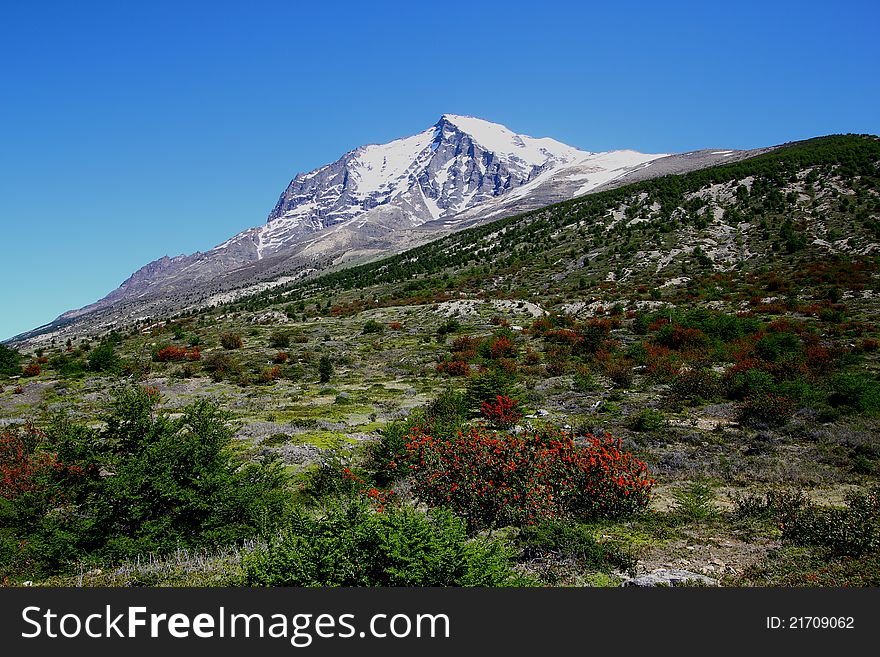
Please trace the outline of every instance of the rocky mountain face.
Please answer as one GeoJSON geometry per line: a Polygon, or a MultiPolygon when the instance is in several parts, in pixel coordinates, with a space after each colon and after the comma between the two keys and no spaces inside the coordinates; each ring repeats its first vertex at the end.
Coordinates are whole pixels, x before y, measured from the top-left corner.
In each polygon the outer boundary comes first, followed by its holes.
{"type": "Polygon", "coordinates": [[[629,150],[594,153],[571,147],[555,140],[516,134],[503,126],[476,118],[446,114],[434,125],[419,134],[378,145],[365,145],[347,153],[334,163],[297,175],[283,192],[265,224],[244,231],[206,252],[162,258],[139,269],[118,288],[94,304],[63,314],[52,323],[16,338],[26,340],[73,332],[103,330],[131,320],[178,311],[196,305],[209,305],[350,262],[359,262],[410,247],[463,228],[571,198],[624,181],[681,172],[751,155],[751,151],[702,151],[684,155],[644,154],[629,150]]]}

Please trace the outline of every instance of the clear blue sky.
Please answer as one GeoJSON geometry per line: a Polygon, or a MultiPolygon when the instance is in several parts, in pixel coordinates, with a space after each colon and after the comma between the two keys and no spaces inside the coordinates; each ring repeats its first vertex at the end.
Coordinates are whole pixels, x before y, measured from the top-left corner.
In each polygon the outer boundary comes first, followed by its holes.
{"type": "Polygon", "coordinates": [[[262,223],[289,180],[361,144],[381,142],[422,131],[446,112],[480,116],[533,136],[550,136],[588,150],[632,148],[646,152],[673,152],[708,147],[750,148],[836,132],[880,132],[880,4],[874,0],[822,2],[567,2],[545,1],[266,2],[180,1],[118,2],[4,1],[0,7],[0,245],[0,339],[53,320],[59,313],[98,300],[145,263],[162,256],[206,250],[243,229],[262,223]]]}

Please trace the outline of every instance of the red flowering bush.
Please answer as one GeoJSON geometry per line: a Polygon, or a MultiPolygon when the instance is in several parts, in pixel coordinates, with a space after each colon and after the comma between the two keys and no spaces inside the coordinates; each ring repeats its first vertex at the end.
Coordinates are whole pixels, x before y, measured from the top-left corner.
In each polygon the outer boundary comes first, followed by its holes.
{"type": "Polygon", "coordinates": [[[501,429],[509,428],[513,426],[521,419],[522,415],[517,409],[519,401],[503,395],[497,395],[494,401],[483,401],[481,405],[481,414],[491,425],[501,429]]]}
{"type": "Polygon", "coordinates": [[[279,352],[273,357],[273,362],[277,364],[283,364],[287,362],[289,358],[289,354],[285,352],[279,352]]]}
{"type": "Polygon", "coordinates": [[[403,326],[402,323],[398,322],[392,322],[390,323],[389,324],[389,328],[394,331],[397,331],[402,330],[403,326]]]}
{"type": "Polygon", "coordinates": [[[413,475],[413,492],[431,507],[447,507],[466,519],[471,530],[494,526],[531,524],[540,519],[570,515],[581,518],[616,517],[646,509],[654,481],[649,478],[646,464],[620,448],[620,441],[608,435],[602,437],[586,436],[586,444],[577,444],[571,434],[554,430],[543,431],[524,436],[500,435],[480,427],[447,439],[437,439],[417,429],[407,437],[407,454],[403,463],[413,475]]]}
{"type": "Polygon", "coordinates": [[[28,377],[37,376],[41,373],[41,366],[37,363],[31,363],[23,368],[22,372],[22,376],[28,377]]]}
{"type": "Polygon", "coordinates": [[[155,351],[152,359],[158,362],[165,362],[189,360],[191,361],[200,360],[201,356],[200,347],[195,347],[191,350],[181,347],[167,346],[155,351]]]}
{"type": "Polygon", "coordinates": [[[466,377],[470,375],[470,367],[467,362],[458,360],[460,361],[446,361],[442,362],[437,365],[437,372],[444,373],[450,376],[462,376],[466,377]]]}
{"type": "Polygon", "coordinates": [[[167,346],[157,351],[153,359],[159,362],[178,361],[185,360],[187,351],[185,348],[171,346],[167,346]]]}

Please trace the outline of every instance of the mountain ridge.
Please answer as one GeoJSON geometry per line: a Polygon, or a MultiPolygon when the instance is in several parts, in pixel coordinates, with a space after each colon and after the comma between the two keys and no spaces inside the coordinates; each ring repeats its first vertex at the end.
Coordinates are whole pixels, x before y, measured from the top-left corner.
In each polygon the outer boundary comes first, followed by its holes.
{"type": "Polygon", "coordinates": [[[689,154],[644,154],[631,150],[595,152],[578,149],[548,137],[538,138],[517,134],[498,124],[465,115],[443,114],[438,122],[423,132],[386,143],[358,146],[331,163],[293,177],[263,224],[245,230],[207,251],[158,259],[139,268],[117,288],[95,303],[63,313],[55,321],[10,339],[14,342],[31,339],[77,323],[85,330],[107,329],[121,322],[148,317],[216,299],[226,299],[237,290],[272,285],[272,279],[290,280],[350,261],[361,261],[406,248],[466,227],[572,198],[639,173],[649,176],[707,166],[727,158],[738,159],[760,151],[704,150],[696,160],[689,154]]]}

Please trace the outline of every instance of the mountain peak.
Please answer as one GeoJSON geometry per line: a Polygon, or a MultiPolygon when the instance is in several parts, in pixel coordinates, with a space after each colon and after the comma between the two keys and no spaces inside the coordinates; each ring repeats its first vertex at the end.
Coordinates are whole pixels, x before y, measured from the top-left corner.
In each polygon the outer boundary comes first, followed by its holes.
{"type": "Polygon", "coordinates": [[[550,137],[536,138],[528,135],[515,133],[503,125],[472,116],[451,114],[443,114],[436,126],[441,131],[448,125],[467,135],[484,148],[502,157],[506,155],[540,166],[547,164],[573,164],[588,158],[593,153],[569,146],[550,137]]]}

